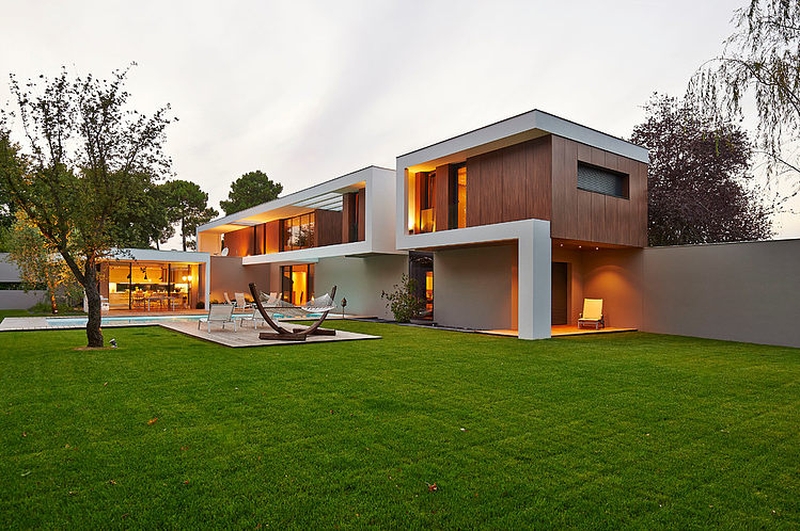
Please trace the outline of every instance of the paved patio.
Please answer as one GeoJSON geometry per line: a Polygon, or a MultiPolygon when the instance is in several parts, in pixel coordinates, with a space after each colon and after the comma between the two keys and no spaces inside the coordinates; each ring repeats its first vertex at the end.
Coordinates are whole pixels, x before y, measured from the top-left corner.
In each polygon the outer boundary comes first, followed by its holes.
{"type": "Polygon", "coordinates": [[[163,327],[193,337],[235,348],[240,347],[299,345],[314,343],[322,343],[374,339],[380,339],[380,336],[361,334],[337,330],[335,336],[308,336],[305,341],[288,341],[276,339],[261,340],[258,335],[263,332],[273,332],[268,326],[262,326],[256,329],[251,326],[243,327],[237,326],[235,333],[231,325],[226,325],[224,329],[219,324],[213,324],[209,334],[207,326],[202,322],[198,328],[198,322],[176,320],[172,322],[158,323],[163,327]]]}

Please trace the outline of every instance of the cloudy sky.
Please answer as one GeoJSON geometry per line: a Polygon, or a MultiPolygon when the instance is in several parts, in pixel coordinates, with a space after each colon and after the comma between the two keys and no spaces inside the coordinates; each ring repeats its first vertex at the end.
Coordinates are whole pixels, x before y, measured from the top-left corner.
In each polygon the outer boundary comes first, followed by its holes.
{"type": "MultiPolygon", "coordinates": [[[[373,164],[394,169],[395,156],[532,109],[540,109],[626,139],[644,116],[641,107],[654,91],[681,96],[692,73],[706,60],[719,53],[722,41],[732,32],[732,12],[746,0],[567,0],[560,2],[537,0],[225,0],[136,0],[30,0],[4,3],[0,25],[0,104],[10,99],[7,77],[12,72],[22,81],[43,74],[55,76],[63,64],[72,72],[104,76],[135,61],[127,86],[135,108],[150,113],[168,102],[179,121],[169,127],[167,147],[177,178],[195,181],[209,194],[211,207],[227,197],[231,182],[250,170],[261,170],[292,192],[373,164]]],[[[800,216],[780,220],[781,236],[800,236],[800,216]]]]}

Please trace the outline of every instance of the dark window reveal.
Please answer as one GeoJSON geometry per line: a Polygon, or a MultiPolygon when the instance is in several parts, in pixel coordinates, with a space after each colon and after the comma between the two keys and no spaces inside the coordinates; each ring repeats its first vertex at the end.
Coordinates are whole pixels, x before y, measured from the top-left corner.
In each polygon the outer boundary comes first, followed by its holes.
{"type": "Polygon", "coordinates": [[[621,173],[579,162],[578,165],[578,189],[626,199],[629,197],[628,182],[628,175],[621,173]]]}

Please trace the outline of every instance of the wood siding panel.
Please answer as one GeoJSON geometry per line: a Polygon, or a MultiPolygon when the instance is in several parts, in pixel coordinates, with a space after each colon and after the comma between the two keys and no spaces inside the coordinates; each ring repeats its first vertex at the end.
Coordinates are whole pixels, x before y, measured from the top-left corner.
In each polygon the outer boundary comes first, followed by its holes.
{"type": "MultiPolygon", "coordinates": [[[[467,226],[477,226],[526,219],[543,219],[551,221],[551,236],[555,238],[641,247],[646,245],[646,221],[647,209],[646,164],[570,140],[552,135],[467,159],[467,226]],[[577,170],[579,161],[627,175],[627,198],[619,198],[577,189],[577,170]]],[[[437,231],[447,216],[439,212],[445,204],[445,198],[438,195],[446,183],[439,179],[442,169],[437,167],[437,231]]]]}
{"type": "Polygon", "coordinates": [[[527,218],[552,220],[552,207],[553,185],[552,179],[554,162],[553,155],[552,136],[539,140],[531,141],[526,152],[527,167],[529,172],[528,205],[527,218]]]}
{"type": "Polygon", "coordinates": [[[366,208],[365,189],[363,188],[358,191],[358,210],[357,214],[358,222],[358,241],[365,241],[366,217],[366,208]]]}
{"type": "Polygon", "coordinates": [[[635,169],[631,172],[631,176],[636,175],[636,179],[631,181],[631,201],[637,206],[637,215],[636,220],[630,223],[630,227],[633,227],[635,231],[631,238],[639,246],[643,247],[647,245],[648,193],[647,187],[648,177],[648,167],[645,163],[631,162],[635,169]]]}
{"type": "Polygon", "coordinates": [[[484,188],[482,167],[479,161],[474,158],[469,158],[466,163],[467,171],[467,226],[469,227],[482,225],[481,210],[481,190],[484,188]]]}
{"type": "Polygon", "coordinates": [[[266,253],[275,253],[279,252],[280,246],[280,228],[281,224],[280,219],[266,223],[266,253]]]}
{"type": "Polygon", "coordinates": [[[553,162],[552,179],[553,194],[551,236],[556,238],[577,239],[582,225],[578,201],[577,184],[577,162],[581,145],[559,137],[552,137],[552,158],[553,162]]]}
{"type": "Polygon", "coordinates": [[[503,222],[503,213],[504,195],[502,174],[503,168],[503,158],[501,153],[490,153],[485,156],[483,163],[486,174],[490,176],[488,180],[489,184],[484,190],[482,201],[484,208],[482,215],[485,224],[493,224],[503,222]]]}
{"type": "Polygon", "coordinates": [[[593,206],[592,197],[594,194],[581,190],[577,190],[576,206],[577,210],[575,218],[575,232],[567,238],[571,239],[575,239],[589,242],[593,241],[593,235],[592,228],[596,221],[593,217],[593,206]]]}
{"type": "Polygon", "coordinates": [[[435,173],[435,210],[434,214],[435,218],[435,231],[447,230],[449,225],[450,182],[450,165],[443,165],[436,168],[435,173]]]}
{"type": "MultiPolygon", "coordinates": [[[[477,207],[477,221],[476,225],[486,225],[500,222],[502,218],[502,157],[497,151],[468,159],[467,164],[467,205],[468,210],[477,207]],[[478,179],[473,179],[474,175],[478,179]]],[[[470,217],[468,213],[468,226],[475,226],[469,222],[470,217]]]]}
{"type": "Polygon", "coordinates": [[[646,244],[646,164],[566,139],[553,137],[553,221],[550,234],[555,238],[641,247],[646,244]],[[627,184],[628,198],[619,198],[577,189],[577,167],[579,161],[628,175],[627,184]]]}
{"type": "Polygon", "coordinates": [[[342,243],[342,212],[325,210],[315,210],[316,224],[315,228],[316,246],[332,245],[342,243]]]}
{"type": "Polygon", "coordinates": [[[343,195],[342,223],[341,232],[341,242],[345,243],[349,242],[350,223],[353,218],[353,211],[355,207],[355,193],[347,193],[343,195]]]}
{"type": "Polygon", "coordinates": [[[253,241],[254,227],[250,227],[226,233],[224,239],[225,245],[229,250],[229,256],[248,256],[253,254],[252,243],[253,241]]]}
{"type": "Polygon", "coordinates": [[[525,219],[529,218],[529,207],[532,201],[533,175],[528,171],[526,154],[533,149],[526,142],[503,150],[501,155],[502,169],[501,173],[502,207],[500,219],[505,222],[525,219]]]}

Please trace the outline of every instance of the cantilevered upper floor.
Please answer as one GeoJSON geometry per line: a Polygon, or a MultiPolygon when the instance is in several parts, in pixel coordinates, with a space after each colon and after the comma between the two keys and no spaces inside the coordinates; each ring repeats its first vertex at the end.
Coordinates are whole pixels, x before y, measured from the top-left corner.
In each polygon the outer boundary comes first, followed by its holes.
{"type": "Polygon", "coordinates": [[[398,249],[410,249],[464,244],[469,238],[467,230],[462,238],[461,229],[488,226],[529,219],[550,221],[550,235],[553,240],[627,247],[645,247],[647,240],[647,150],[623,140],[538,110],[534,110],[397,157],[397,213],[396,229],[398,249]]]}
{"type": "Polygon", "coordinates": [[[394,252],[395,174],[393,170],[372,166],[363,169],[263,204],[218,219],[197,228],[198,251],[242,257],[243,264],[315,261],[320,258],[335,256],[358,256],[394,252]]]}

